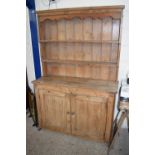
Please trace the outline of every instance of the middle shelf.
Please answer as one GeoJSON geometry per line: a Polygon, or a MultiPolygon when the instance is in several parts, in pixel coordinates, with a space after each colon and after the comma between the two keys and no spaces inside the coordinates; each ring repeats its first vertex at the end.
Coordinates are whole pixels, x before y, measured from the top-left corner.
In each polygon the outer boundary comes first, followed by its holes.
{"type": "Polygon", "coordinates": [[[56,43],[101,43],[116,44],[120,44],[120,42],[116,40],[101,40],[103,41],[99,40],[40,40],[40,43],[53,43],[51,42],[56,43]]]}
{"type": "Polygon", "coordinates": [[[72,60],[63,60],[49,59],[42,59],[42,62],[52,63],[56,63],[69,64],[80,64],[78,65],[83,64],[103,64],[107,65],[105,64],[110,65],[116,65],[117,67],[117,62],[112,62],[108,61],[108,62],[103,61],[105,62],[101,61],[86,61],[72,60]]]}

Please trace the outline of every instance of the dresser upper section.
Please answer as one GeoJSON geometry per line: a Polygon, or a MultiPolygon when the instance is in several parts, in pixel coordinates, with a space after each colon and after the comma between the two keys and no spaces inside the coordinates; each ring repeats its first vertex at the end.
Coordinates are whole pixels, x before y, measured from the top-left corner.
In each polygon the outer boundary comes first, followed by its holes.
{"type": "Polygon", "coordinates": [[[58,76],[75,77],[93,79],[98,80],[113,81],[117,81],[118,70],[119,66],[119,61],[121,38],[120,40],[121,32],[121,23],[122,11],[125,6],[107,6],[105,7],[98,7],[76,8],[60,9],[40,11],[37,12],[38,16],[39,28],[39,38],[41,54],[41,58],[44,76],[58,76]]]}

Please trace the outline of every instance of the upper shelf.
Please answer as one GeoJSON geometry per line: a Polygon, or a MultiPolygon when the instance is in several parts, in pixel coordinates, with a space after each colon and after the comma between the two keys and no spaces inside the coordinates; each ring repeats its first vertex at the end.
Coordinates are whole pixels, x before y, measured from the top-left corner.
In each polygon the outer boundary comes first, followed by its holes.
{"type": "Polygon", "coordinates": [[[115,44],[120,44],[120,42],[115,40],[103,40],[105,41],[101,40],[103,41],[93,40],[40,40],[40,43],[53,43],[51,42],[56,43],[60,43],[58,42],[63,43],[105,43],[112,44],[110,43],[115,44]]]}

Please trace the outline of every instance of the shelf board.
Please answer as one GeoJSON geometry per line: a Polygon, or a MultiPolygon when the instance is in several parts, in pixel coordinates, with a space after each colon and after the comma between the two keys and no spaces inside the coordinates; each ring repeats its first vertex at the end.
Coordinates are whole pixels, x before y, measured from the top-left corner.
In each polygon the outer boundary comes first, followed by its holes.
{"type": "Polygon", "coordinates": [[[71,60],[53,60],[49,59],[51,60],[47,59],[42,59],[42,62],[52,63],[56,63],[69,64],[80,64],[78,65],[85,64],[91,64],[89,65],[94,64],[104,64],[107,65],[105,64],[110,65],[117,65],[117,62],[108,62],[94,61],[85,61],[71,60]]]}
{"type": "Polygon", "coordinates": [[[65,85],[81,88],[89,88],[97,90],[109,92],[116,93],[118,88],[118,83],[116,80],[115,82],[111,81],[106,81],[97,79],[97,80],[89,78],[72,77],[62,76],[53,76],[45,77],[46,76],[42,77],[32,82],[34,84],[44,84],[42,83],[50,85],[56,84],[63,85],[67,86],[65,85]]]}
{"type": "Polygon", "coordinates": [[[110,43],[108,44],[112,43],[116,44],[120,44],[119,41],[115,40],[111,41],[113,40],[98,41],[99,40],[40,40],[40,43],[110,43]]]}

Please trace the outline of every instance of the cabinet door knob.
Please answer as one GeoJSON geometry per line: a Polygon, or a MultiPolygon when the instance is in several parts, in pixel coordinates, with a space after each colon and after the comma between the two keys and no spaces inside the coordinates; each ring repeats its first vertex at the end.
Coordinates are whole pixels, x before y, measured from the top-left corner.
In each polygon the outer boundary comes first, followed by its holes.
{"type": "Polygon", "coordinates": [[[70,112],[67,112],[67,114],[70,114],[70,112]]]}

